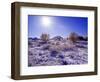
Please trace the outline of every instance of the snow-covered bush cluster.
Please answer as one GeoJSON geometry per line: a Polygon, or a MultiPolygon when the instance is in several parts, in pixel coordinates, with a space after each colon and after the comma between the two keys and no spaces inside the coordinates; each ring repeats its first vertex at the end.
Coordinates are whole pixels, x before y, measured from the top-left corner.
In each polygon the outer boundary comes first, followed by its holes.
{"type": "Polygon", "coordinates": [[[49,35],[45,35],[45,34],[40,37],[42,37],[41,39],[35,38],[28,38],[28,66],[45,66],[60,65],[72,65],[83,64],[87,64],[88,62],[88,50],[87,45],[88,45],[87,41],[79,40],[75,40],[73,44],[69,39],[66,39],[60,36],[57,36],[53,38],[49,39],[49,35]]]}

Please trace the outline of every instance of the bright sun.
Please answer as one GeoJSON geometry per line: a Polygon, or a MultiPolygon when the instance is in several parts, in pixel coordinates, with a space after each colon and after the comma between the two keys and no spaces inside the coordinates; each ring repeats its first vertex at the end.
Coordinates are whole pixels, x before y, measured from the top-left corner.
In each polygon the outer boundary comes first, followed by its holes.
{"type": "Polygon", "coordinates": [[[42,23],[45,27],[49,27],[51,25],[51,21],[50,17],[44,17],[46,16],[42,17],[42,23]]]}

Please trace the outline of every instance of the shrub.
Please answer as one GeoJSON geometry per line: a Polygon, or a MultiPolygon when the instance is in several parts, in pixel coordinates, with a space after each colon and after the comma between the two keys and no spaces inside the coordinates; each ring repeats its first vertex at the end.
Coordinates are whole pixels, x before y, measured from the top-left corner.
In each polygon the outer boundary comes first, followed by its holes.
{"type": "Polygon", "coordinates": [[[59,58],[64,59],[64,56],[62,54],[58,56],[59,58]]]}
{"type": "Polygon", "coordinates": [[[49,39],[49,34],[42,34],[40,38],[44,41],[48,41],[49,39]]]}
{"type": "Polygon", "coordinates": [[[68,62],[63,60],[62,63],[62,65],[68,65],[68,62]]]}
{"type": "Polygon", "coordinates": [[[78,36],[75,32],[71,32],[73,33],[70,33],[69,38],[70,41],[74,43],[78,40],[78,36]]]}

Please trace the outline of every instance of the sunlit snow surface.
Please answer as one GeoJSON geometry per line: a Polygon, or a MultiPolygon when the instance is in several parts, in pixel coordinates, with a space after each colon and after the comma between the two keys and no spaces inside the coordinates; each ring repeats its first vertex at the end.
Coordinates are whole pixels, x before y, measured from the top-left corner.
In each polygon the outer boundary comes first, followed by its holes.
{"type": "Polygon", "coordinates": [[[74,65],[87,64],[88,62],[88,42],[86,41],[78,41],[75,43],[74,44],[67,40],[63,40],[59,41],[52,39],[48,40],[50,41],[45,42],[39,39],[35,38],[36,39],[29,38],[28,41],[28,66],[46,66],[61,65],[74,65]],[[58,42],[58,44],[55,43],[58,42]]]}

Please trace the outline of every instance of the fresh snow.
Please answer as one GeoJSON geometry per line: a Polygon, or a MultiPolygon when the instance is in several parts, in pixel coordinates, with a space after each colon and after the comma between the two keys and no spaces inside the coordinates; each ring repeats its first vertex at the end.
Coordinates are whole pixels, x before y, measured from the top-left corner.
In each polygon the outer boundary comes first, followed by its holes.
{"type": "Polygon", "coordinates": [[[74,43],[72,43],[68,40],[62,39],[60,41],[55,39],[50,39],[49,41],[45,42],[40,39],[32,39],[32,38],[30,39],[29,37],[28,42],[28,64],[29,68],[31,66],[46,66],[61,65],[74,65],[87,64],[88,62],[88,50],[87,45],[88,45],[87,41],[78,41],[74,43]]]}

